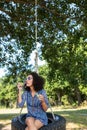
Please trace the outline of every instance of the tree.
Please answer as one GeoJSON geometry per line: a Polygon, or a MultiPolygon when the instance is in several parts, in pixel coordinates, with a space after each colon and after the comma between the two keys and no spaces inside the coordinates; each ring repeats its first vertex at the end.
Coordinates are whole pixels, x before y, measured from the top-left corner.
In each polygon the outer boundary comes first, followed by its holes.
{"type": "MultiPolygon", "coordinates": [[[[60,83],[61,84],[57,86],[61,86],[62,82],[65,81],[64,82],[61,88],[64,92],[64,88],[71,91],[72,94],[72,91],[77,94],[78,104],[80,104],[81,100],[81,94],[80,85],[85,86],[86,80],[86,71],[87,55],[86,51],[87,45],[86,47],[87,41],[87,27],[86,23],[87,19],[87,1],[85,0],[84,1],[80,0],[74,1],[76,0],[45,0],[47,1],[38,0],[38,7],[37,5],[38,13],[38,36],[37,40],[41,45],[40,49],[41,53],[40,57],[46,60],[49,66],[49,74],[50,76],[54,75],[53,81],[54,79],[58,84],[60,83]],[[67,82],[68,86],[65,83],[67,82]],[[74,92],[73,89],[73,85],[74,87],[74,92]]],[[[16,77],[18,75],[23,71],[23,72],[27,71],[31,67],[28,62],[29,60],[30,53],[34,50],[36,46],[35,41],[35,17],[34,19],[35,13],[35,7],[34,0],[30,1],[24,0],[20,1],[20,0],[9,1],[11,0],[6,0],[4,1],[0,1],[0,29],[1,27],[0,38],[1,43],[0,50],[0,55],[1,59],[0,65],[3,66],[7,66],[8,70],[10,70],[10,74],[12,74],[16,75],[12,77],[16,77]],[[19,55],[18,51],[19,53],[20,51],[21,55],[19,55]],[[15,56],[11,55],[14,54],[15,56]]]]}
{"type": "MultiPolygon", "coordinates": [[[[4,52],[7,51],[7,47],[9,52],[10,50],[10,56],[13,52],[16,53],[14,49],[21,50],[21,55],[23,55],[23,57],[28,57],[24,59],[26,60],[30,55],[30,54],[35,47],[35,1],[28,1],[12,0],[14,1],[7,0],[3,0],[5,1],[0,1],[0,11],[1,9],[0,16],[0,23],[1,33],[0,31],[1,43],[3,44],[0,50],[1,60],[1,65],[4,61],[4,66],[5,64],[4,60],[5,62],[6,60],[8,64],[10,64],[7,60],[6,55],[4,52]],[[12,39],[14,39],[17,47],[18,48],[12,49],[14,42],[12,44],[12,39]],[[9,41],[9,43],[6,47],[7,42],[5,41],[9,41]],[[3,50],[4,47],[4,51],[3,50]]],[[[60,40],[65,38],[71,31],[75,32],[76,28],[81,27],[79,26],[83,27],[82,29],[82,33],[80,34],[85,35],[82,37],[86,38],[87,34],[87,32],[85,28],[86,26],[85,22],[86,20],[86,7],[87,3],[86,0],[82,1],[66,0],[68,1],[50,0],[52,1],[47,0],[47,1],[38,0],[38,8],[37,6],[38,12],[38,41],[41,45],[41,49],[43,54],[47,52],[44,52],[51,46],[49,45],[55,41],[55,40],[60,41],[60,40]]],[[[9,61],[12,61],[9,59],[8,57],[9,61]]],[[[21,58],[22,57],[18,58],[21,59],[21,58]]]]}

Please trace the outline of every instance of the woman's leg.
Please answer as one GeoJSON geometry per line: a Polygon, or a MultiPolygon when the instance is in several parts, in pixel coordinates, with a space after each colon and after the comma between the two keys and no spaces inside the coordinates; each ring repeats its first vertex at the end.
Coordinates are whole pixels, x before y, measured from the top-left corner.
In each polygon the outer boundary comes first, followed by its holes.
{"type": "Polygon", "coordinates": [[[26,124],[27,126],[25,130],[38,130],[35,125],[35,119],[32,117],[28,117],[30,118],[26,118],[26,124]]]}
{"type": "Polygon", "coordinates": [[[26,124],[27,126],[25,130],[37,130],[43,126],[43,123],[39,120],[32,118],[34,117],[30,117],[26,119],[26,124]]]}
{"type": "Polygon", "coordinates": [[[35,123],[35,125],[37,129],[37,130],[43,126],[44,125],[40,120],[36,119],[34,125],[35,123]]]}
{"type": "Polygon", "coordinates": [[[26,127],[25,130],[28,130],[28,127],[26,127]]]}

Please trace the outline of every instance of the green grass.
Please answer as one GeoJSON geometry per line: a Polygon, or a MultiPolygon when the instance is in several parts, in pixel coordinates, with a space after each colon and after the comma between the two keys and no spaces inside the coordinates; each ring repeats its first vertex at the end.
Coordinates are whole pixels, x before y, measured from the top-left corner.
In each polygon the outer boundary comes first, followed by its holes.
{"type": "Polygon", "coordinates": [[[0,120],[7,121],[5,120],[10,120],[19,114],[16,113],[14,114],[0,114],[0,120]]]}
{"type": "MultiPolygon", "coordinates": [[[[6,114],[2,113],[4,114],[0,114],[0,130],[2,130],[4,127],[9,126],[9,130],[11,129],[11,122],[12,118],[13,118],[18,115],[17,113],[13,114],[6,114]]],[[[6,130],[6,129],[5,128],[5,130],[6,130]]]]}
{"type": "Polygon", "coordinates": [[[85,128],[87,130],[87,109],[83,109],[81,110],[70,110],[60,111],[56,111],[55,113],[63,116],[64,117],[65,117],[67,123],[72,123],[77,125],[79,129],[80,128],[83,130],[85,128]]]}

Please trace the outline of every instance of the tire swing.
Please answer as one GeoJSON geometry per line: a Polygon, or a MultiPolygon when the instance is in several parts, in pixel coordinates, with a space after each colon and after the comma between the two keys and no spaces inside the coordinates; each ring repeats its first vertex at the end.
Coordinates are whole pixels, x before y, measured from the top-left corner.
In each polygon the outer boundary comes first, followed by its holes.
{"type": "MultiPolygon", "coordinates": [[[[66,122],[65,118],[59,115],[53,113],[52,108],[50,104],[50,101],[49,103],[49,107],[51,111],[52,112],[48,112],[46,113],[48,118],[48,124],[40,128],[39,130],[66,130],[66,122]]],[[[11,130],[25,130],[26,126],[25,122],[26,118],[26,114],[21,114],[23,108],[21,108],[20,113],[20,115],[16,117],[13,118],[11,122],[11,130]]]]}
{"type": "MultiPolygon", "coordinates": [[[[48,112],[47,113],[48,121],[48,125],[42,127],[38,130],[66,130],[66,122],[65,118],[59,115],[55,114],[54,113],[55,119],[53,119],[53,117],[52,113],[48,112]]],[[[11,130],[25,130],[26,126],[25,122],[26,116],[26,114],[22,114],[22,115],[16,117],[12,119],[11,126],[11,130]]]]}

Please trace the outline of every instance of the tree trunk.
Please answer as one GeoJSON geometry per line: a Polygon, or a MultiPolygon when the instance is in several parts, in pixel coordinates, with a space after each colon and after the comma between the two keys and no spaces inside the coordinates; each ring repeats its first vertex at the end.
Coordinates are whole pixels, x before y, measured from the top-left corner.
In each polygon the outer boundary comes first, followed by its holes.
{"type": "Polygon", "coordinates": [[[78,102],[78,107],[80,105],[81,101],[81,96],[80,91],[78,87],[76,87],[75,90],[76,95],[78,102]]]}
{"type": "Polygon", "coordinates": [[[58,101],[58,105],[62,105],[61,98],[61,94],[59,92],[57,95],[58,101]]]}

